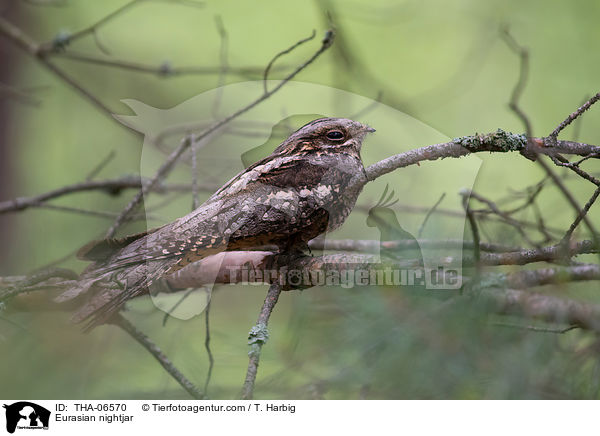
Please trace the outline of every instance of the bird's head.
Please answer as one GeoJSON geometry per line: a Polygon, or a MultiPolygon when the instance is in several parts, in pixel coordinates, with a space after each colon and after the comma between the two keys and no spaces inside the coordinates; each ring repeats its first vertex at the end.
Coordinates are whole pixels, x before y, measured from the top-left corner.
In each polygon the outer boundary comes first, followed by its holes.
{"type": "Polygon", "coordinates": [[[353,152],[359,155],[363,140],[367,134],[376,130],[366,125],[349,119],[341,118],[321,118],[312,121],[302,127],[292,134],[280,145],[276,149],[274,153],[287,155],[296,154],[306,154],[314,152],[327,152],[333,153],[344,150],[348,152],[353,152]]]}

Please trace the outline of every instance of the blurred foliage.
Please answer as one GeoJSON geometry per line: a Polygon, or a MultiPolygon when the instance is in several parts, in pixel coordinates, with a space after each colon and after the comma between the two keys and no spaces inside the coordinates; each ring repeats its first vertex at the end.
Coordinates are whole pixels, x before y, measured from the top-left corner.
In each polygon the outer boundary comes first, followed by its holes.
{"type": "MultiPolygon", "coordinates": [[[[230,0],[205,2],[201,8],[166,2],[143,2],[100,28],[96,39],[116,58],[158,66],[220,66],[221,43],[214,18],[219,16],[227,33],[228,66],[263,68],[274,55],[317,28],[320,37],[328,26],[328,10],[339,33],[334,47],[297,79],[342,89],[381,102],[402,111],[451,138],[500,128],[520,133],[524,127],[506,105],[519,72],[518,59],[499,38],[499,28],[508,23],[514,38],[529,49],[531,69],[522,102],[536,135],[545,136],[589,95],[598,91],[598,2],[436,0],[424,1],[245,2],[230,0]]],[[[528,321],[495,317],[477,298],[447,304],[439,300],[410,296],[394,288],[317,288],[283,294],[270,322],[271,340],[263,350],[256,391],[256,398],[472,398],[599,398],[600,374],[596,338],[577,329],[562,335],[497,325],[501,323],[528,326],[528,321]]],[[[4,398],[187,398],[186,394],[143,349],[115,327],[102,327],[85,336],[69,324],[67,313],[7,314],[0,322],[0,395],[4,398]]],[[[82,180],[113,149],[117,155],[97,178],[139,173],[143,138],[101,112],[32,59],[15,49],[12,54],[13,87],[32,90],[43,103],[38,107],[11,102],[9,130],[3,134],[11,149],[13,197],[31,195],[82,180]]],[[[10,236],[2,245],[10,254],[0,266],[1,275],[27,273],[65,255],[105,232],[111,220],[33,208],[12,217],[10,236]]],[[[167,109],[221,84],[218,75],[156,76],[56,58],[56,63],[118,114],[132,113],[121,99],[135,99],[155,107],[167,109]]],[[[212,347],[216,362],[208,395],[214,398],[235,398],[239,393],[247,363],[246,333],[254,323],[266,291],[264,286],[221,286],[212,297],[212,347]]],[[[132,304],[127,316],[162,347],[183,373],[202,387],[207,368],[202,315],[186,322],[172,319],[163,327],[161,313],[145,298],[132,304]]],[[[38,41],[52,40],[58,33],[82,29],[125,3],[121,0],[79,2],[72,0],[62,7],[42,7],[12,0],[9,18],[38,41]]],[[[497,200],[540,180],[543,171],[520,155],[480,155],[483,163],[474,189],[497,200]]],[[[548,225],[566,229],[574,215],[555,188],[540,194],[541,213],[548,225]]],[[[130,194],[113,198],[100,193],[85,193],[62,198],[56,204],[116,212],[129,201],[130,194]]],[[[598,302],[597,282],[555,287],[546,291],[598,302]]],[[[307,43],[278,62],[288,68],[272,72],[270,78],[281,78],[316,49],[318,42],[307,43]]],[[[594,106],[579,125],[579,140],[600,145],[600,131],[595,127],[599,109],[594,106]]],[[[521,245],[519,235],[501,226],[486,224],[482,230],[492,240],[521,245]]],[[[369,163],[398,152],[398,145],[388,140],[364,159],[369,163]]],[[[403,191],[396,192],[402,203],[411,204],[420,198],[402,170],[396,177],[406,177],[403,191]]],[[[444,186],[451,161],[428,163],[438,174],[431,186],[444,186]]],[[[73,43],[66,49],[101,54],[92,36],[73,43]]],[[[592,193],[590,185],[568,184],[582,205],[592,193]]],[[[226,180],[241,168],[239,155],[250,150],[241,143],[237,162],[219,176],[226,180]]],[[[260,72],[249,77],[227,74],[224,83],[262,78],[260,72]]],[[[338,237],[362,237],[351,222],[338,237]]],[[[70,258],[63,266],[81,270],[85,264],[70,258]]],[[[190,197],[180,197],[176,210],[190,208],[190,197]]],[[[366,208],[376,200],[379,191],[364,195],[366,208]]],[[[139,223],[129,225],[123,232],[144,227],[139,223]]],[[[590,216],[597,222],[600,216],[597,206],[590,216]]],[[[411,146],[429,145],[428,138],[411,146]]]]}

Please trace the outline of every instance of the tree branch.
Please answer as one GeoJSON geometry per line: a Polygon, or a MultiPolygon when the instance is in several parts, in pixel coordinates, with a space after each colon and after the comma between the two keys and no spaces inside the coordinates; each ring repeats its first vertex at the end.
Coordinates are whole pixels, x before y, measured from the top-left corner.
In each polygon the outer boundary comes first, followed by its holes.
{"type": "Polygon", "coordinates": [[[554,155],[558,153],[585,156],[600,153],[600,146],[560,140],[555,144],[548,138],[532,138],[530,145],[527,141],[525,135],[515,134],[498,129],[496,132],[485,134],[468,136],[457,138],[450,142],[431,145],[415,149],[389,157],[366,168],[367,180],[372,181],[381,176],[397,169],[417,164],[424,161],[433,161],[445,158],[456,158],[479,152],[496,152],[503,153],[516,151],[521,152],[534,151],[539,154],[554,155]]]}
{"type": "Polygon", "coordinates": [[[195,399],[206,399],[205,394],[201,391],[181,373],[156,344],[150,340],[147,336],[121,315],[119,313],[111,322],[124,330],[147,350],[152,354],[152,355],[171,376],[195,399]]]}
{"type": "Polygon", "coordinates": [[[574,326],[600,333],[600,306],[551,296],[513,289],[504,290],[495,288],[484,291],[484,295],[496,303],[496,313],[515,315],[538,319],[548,322],[574,326]]]}
{"type": "MultiPolygon", "coordinates": [[[[99,191],[114,196],[119,195],[124,189],[139,189],[148,180],[137,176],[125,176],[114,179],[98,180],[89,180],[65,186],[31,197],[20,197],[10,200],[0,202],[0,214],[10,212],[16,212],[24,210],[31,207],[37,207],[44,202],[74,193],[93,191],[99,191]]],[[[179,184],[167,184],[157,183],[153,188],[153,192],[159,193],[174,192],[188,192],[193,189],[193,185],[179,184]]],[[[197,190],[213,192],[219,187],[211,184],[197,184],[197,190]]]]}
{"type": "Polygon", "coordinates": [[[249,357],[249,362],[245,379],[242,391],[241,398],[246,400],[253,398],[253,392],[259,364],[261,350],[263,346],[269,340],[269,333],[267,329],[269,319],[281,292],[281,285],[274,283],[270,287],[258,317],[256,325],[252,327],[249,333],[248,342],[250,349],[248,353],[249,357]]]}
{"type": "Polygon", "coordinates": [[[277,92],[298,74],[312,63],[333,44],[334,36],[334,32],[328,31],[321,43],[321,47],[307,60],[296,68],[277,85],[271,90],[265,92],[258,98],[207,128],[202,133],[195,135],[187,136],[175,150],[173,151],[151,179],[142,188],[130,202],[108,230],[105,237],[109,238],[113,237],[116,231],[126,220],[128,216],[139,204],[147,192],[151,189],[170,172],[176,162],[187,149],[194,143],[199,143],[211,134],[241,115],[247,112],[269,98],[277,92]]]}

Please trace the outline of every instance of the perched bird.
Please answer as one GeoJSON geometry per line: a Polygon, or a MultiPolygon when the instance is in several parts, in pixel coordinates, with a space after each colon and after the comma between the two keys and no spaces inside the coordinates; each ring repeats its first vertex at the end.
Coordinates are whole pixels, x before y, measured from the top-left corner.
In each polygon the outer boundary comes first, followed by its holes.
{"type": "Polygon", "coordinates": [[[358,122],[342,118],[321,118],[310,122],[293,133],[268,156],[250,166],[230,180],[193,212],[157,229],[123,238],[93,242],[80,250],[80,258],[94,261],[81,275],[77,288],[69,290],[58,297],[58,301],[72,299],[92,289],[97,290],[74,316],[76,322],[87,320],[90,327],[106,322],[128,300],[145,292],[153,282],[207,256],[229,250],[248,250],[258,246],[275,245],[282,252],[302,250],[307,246],[307,242],[326,231],[340,227],[353,208],[361,188],[347,189],[350,181],[356,177],[366,177],[360,154],[364,135],[375,130],[358,122]]]}

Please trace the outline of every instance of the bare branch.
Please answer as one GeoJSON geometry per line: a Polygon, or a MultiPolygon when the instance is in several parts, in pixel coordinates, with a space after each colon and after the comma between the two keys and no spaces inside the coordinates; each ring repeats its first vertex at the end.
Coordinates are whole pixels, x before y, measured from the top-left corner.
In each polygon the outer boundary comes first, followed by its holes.
{"type": "Polygon", "coordinates": [[[591,207],[595,202],[600,194],[600,187],[595,190],[593,194],[586,204],[581,210],[565,234],[562,240],[564,243],[568,243],[574,231],[582,220],[585,218],[591,207]]]}
{"type": "Polygon", "coordinates": [[[461,192],[463,205],[470,227],[473,238],[473,251],[474,261],[476,269],[477,275],[477,281],[481,271],[481,267],[480,240],[478,226],[472,210],[470,207],[469,202],[472,193],[463,191],[461,192]]]}
{"type": "MultiPolygon", "coordinates": [[[[473,241],[456,240],[433,240],[427,239],[391,241],[367,240],[355,240],[351,239],[335,240],[318,238],[309,242],[310,249],[334,251],[346,251],[370,253],[378,253],[381,247],[390,250],[410,250],[416,248],[417,244],[422,248],[439,249],[445,249],[461,247],[468,249],[473,249],[473,241]]],[[[511,252],[523,250],[519,247],[491,243],[480,242],[480,250],[487,252],[511,252]]]]}
{"type": "MultiPolygon", "coordinates": [[[[67,206],[58,205],[43,203],[39,203],[37,204],[31,204],[30,207],[59,211],[78,214],[103,218],[111,219],[115,219],[119,214],[115,212],[103,211],[99,211],[67,206]]],[[[154,219],[159,219],[156,216],[147,214],[135,214],[130,218],[134,221],[154,219]]]]}
{"type": "MultiPolygon", "coordinates": [[[[213,75],[218,74],[221,70],[220,66],[211,67],[211,66],[202,67],[198,66],[185,66],[177,67],[165,62],[158,65],[151,65],[134,62],[127,60],[111,58],[101,57],[71,50],[64,52],[57,52],[52,54],[53,57],[65,59],[94,65],[98,65],[141,73],[151,74],[166,78],[173,77],[200,75],[213,75]]],[[[234,67],[228,66],[227,70],[229,74],[245,77],[259,77],[263,71],[263,67],[234,67]]],[[[277,71],[284,69],[286,67],[276,67],[277,71]]]]}
{"type": "Polygon", "coordinates": [[[205,321],[205,340],[204,344],[207,354],[209,362],[209,366],[208,368],[204,386],[204,392],[208,394],[208,387],[210,383],[215,360],[212,352],[210,344],[211,340],[210,327],[210,316],[211,302],[210,299],[204,311],[205,321]]]}
{"type": "Polygon", "coordinates": [[[192,211],[198,208],[200,204],[199,199],[198,175],[197,160],[197,151],[196,147],[192,144],[191,151],[191,176],[192,184],[191,182],[192,188],[192,211]]]}
{"type": "MultiPolygon", "coordinates": [[[[198,287],[211,283],[229,284],[250,281],[257,283],[267,283],[271,275],[267,273],[280,269],[277,265],[281,263],[280,256],[273,251],[232,251],[210,256],[189,265],[166,278],[172,288],[183,288],[198,287]],[[243,278],[239,273],[243,271],[251,271],[256,273],[243,278]]],[[[422,267],[422,261],[417,259],[383,260],[369,254],[336,253],[320,256],[301,256],[293,259],[286,263],[287,272],[294,271],[312,281],[311,272],[327,272],[333,270],[348,270],[352,269],[374,271],[384,268],[399,269],[422,267]]],[[[564,263],[564,254],[562,245],[558,244],[537,249],[521,249],[517,251],[499,252],[495,253],[489,252],[480,253],[480,262],[481,266],[523,265],[540,262],[564,263]]],[[[567,256],[572,257],[582,254],[599,253],[599,248],[591,241],[585,240],[570,244],[567,256]]],[[[430,259],[439,265],[474,266],[474,260],[467,258],[452,258],[444,257],[444,259],[430,259]]],[[[411,244],[406,241],[390,241],[393,246],[411,248],[411,244]]],[[[362,241],[364,251],[374,245],[371,241],[362,241]]],[[[314,283],[310,282],[302,284],[310,287],[314,283]]],[[[314,244],[327,248],[328,245],[314,244]]],[[[342,244],[333,244],[336,248],[342,244]]],[[[595,280],[594,276],[589,277],[595,280]]]]}
{"type": "Polygon", "coordinates": [[[560,328],[561,329],[553,328],[543,327],[531,325],[519,325],[507,323],[496,322],[492,325],[503,327],[513,328],[520,329],[528,330],[536,332],[550,333],[559,334],[564,334],[568,332],[579,328],[579,325],[569,325],[568,327],[560,328]]]}
{"type": "Polygon", "coordinates": [[[116,155],[116,153],[114,149],[108,153],[108,154],[100,163],[89,172],[85,180],[88,181],[92,180],[93,178],[113,160],[116,155]]]}
{"type": "Polygon", "coordinates": [[[282,56],[291,52],[299,46],[313,39],[316,35],[316,31],[314,29],[310,36],[306,38],[300,40],[291,46],[275,55],[268,64],[264,71],[263,75],[263,79],[264,93],[268,92],[267,85],[268,76],[271,69],[275,62],[282,56]]]}
{"type": "Polygon", "coordinates": [[[431,145],[415,149],[389,157],[370,166],[366,170],[368,182],[397,169],[417,164],[424,161],[433,161],[449,157],[456,158],[479,152],[494,152],[505,153],[514,151],[523,152],[534,152],[538,154],[545,154],[552,155],[557,153],[584,156],[600,153],[600,146],[559,140],[554,146],[548,138],[532,138],[531,144],[528,144],[525,135],[514,134],[500,129],[496,132],[457,138],[450,142],[431,145]]]}
{"type": "Polygon", "coordinates": [[[551,168],[541,159],[536,160],[544,169],[549,176],[565,197],[576,212],[577,217],[582,217],[579,219],[583,220],[586,226],[589,230],[593,239],[598,243],[600,240],[594,226],[587,216],[585,212],[582,213],[582,209],[579,205],[577,201],[565,185],[551,168]]]}
{"type": "MultiPolygon", "coordinates": [[[[53,199],[79,192],[97,191],[105,193],[109,195],[119,195],[124,189],[140,189],[146,180],[137,176],[125,176],[118,178],[95,181],[91,180],[61,187],[33,197],[20,197],[10,200],[0,202],[0,214],[10,212],[21,211],[31,207],[40,207],[41,204],[53,199]]],[[[154,186],[153,191],[157,193],[174,192],[189,192],[193,189],[191,185],[181,184],[174,184],[168,185],[159,183],[154,186]]],[[[212,192],[219,187],[208,184],[200,184],[196,187],[200,190],[212,192]]]]}
{"type": "Polygon", "coordinates": [[[169,156],[152,178],[142,188],[130,202],[106,233],[106,238],[113,237],[119,226],[125,222],[129,214],[138,206],[145,194],[151,190],[154,186],[168,174],[178,159],[189,147],[194,142],[199,142],[205,139],[212,133],[236,118],[248,111],[267,99],[283,87],[299,73],[311,64],[324,52],[332,45],[334,37],[333,33],[328,31],[325,37],[322,41],[321,46],[309,59],[299,66],[270,91],[263,93],[260,97],[209,127],[200,134],[186,137],[181,143],[169,156]]]}
{"type": "Polygon", "coordinates": [[[424,218],[419,228],[417,235],[417,237],[421,237],[427,222],[432,214],[435,212],[441,202],[442,202],[446,195],[446,193],[443,193],[438,200],[433,206],[427,213],[424,218]]]}
{"type": "Polygon", "coordinates": [[[600,280],[600,266],[593,264],[586,264],[584,265],[561,267],[545,268],[534,270],[524,270],[506,274],[503,281],[509,287],[521,289],[525,289],[536,286],[555,285],[579,281],[595,281],[600,280]]]}
{"type": "Polygon", "coordinates": [[[485,295],[496,302],[496,312],[516,315],[539,319],[552,323],[565,324],[569,326],[575,326],[600,333],[600,306],[556,297],[512,289],[505,290],[497,289],[490,289],[485,291],[485,295]]]}
{"type": "Polygon", "coordinates": [[[550,135],[550,137],[557,138],[560,132],[586,111],[595,103],[600,99],[600,93],[598,93],[589,99],[581,106],[556,127],[550,135]]]}
{"type": "Polygon", "coordinates": [[[152,354],[152,355],[171,376],[195,399],[206,399],[205,394],[201,391],[181,373],[156,344],[150,340],[147,336],[121,315],[117,314],[112,322],[124,330],[147,350],[152,354]]]}
{"type": "MultiPolygon", "coordinates": [[[[33,40],[20,29],[0,16],[0,35],[3,35],[22,49],[35,58],[43,65],[89,101],[97,108],[106,115],[113,119],[111,110],[100,100],[71,77],[51,62],[46,56],[40,45],[33,40]]],[[[127,128],[123,124],[119,123],[122,127],[127,128]]]]}
{"type": "Polygon", "coordinates": [[[219,69],[216,90],[216,96],[214,102],[212,114],[214,118],[218,118],[218,112],[222,98],[223,88],[229,68],[228,63],[228,53],[229,49],[228,44],[228,34],[223,24],[222,19],[218,14],[215,18],[215,22],[220,39],[219,64],[219,69]]]}
{"type": "Polygon", "coordinates": [[[253,395],[254,387],[257,374],[261,350],[263,346],[267,342],[269,335],[267,328],[270,316],[278,300],[281,290],[281,285],[276,283],[271,285],[268,292],[257,320],[256,325],[249,331],[248,344],[250,345],[249,358],[249,362],[247,372],[242,391],[241,399],[252,399],[253,395]]]}
{"type": "MultiPolygon", "coordinates": [[[[484,253],[481,257],[481,263],[487,266],[510,265],[524,265],[537,262],[562,263],[575,256],[583,254],[599,253],[599,248],[593,241],[587,240],[582,241],[571,243],[565,252],[565,247],[560,243],[555,245],[533,249],[524,249],[512,252],[496,253],[484,253]]],[[[465,264],[469,265],[469,260],[465,258],[465,264]]]]}
{"type": "Polygon", "coordinates": [[[509,32],[508,27],[504,27],[501,30],[501,35],[511,50],[515,52],[520,58],[520,68],[519,77],[513,89],[510,101],[509,106],[521,120],[524,125],[527,137],[531,137],[532,131],[531,122],[523,110],[519,107],[519,101],[522,95],[526,85],[529,67],[529,60],[528,51],[519,45],[509,32]]]}

